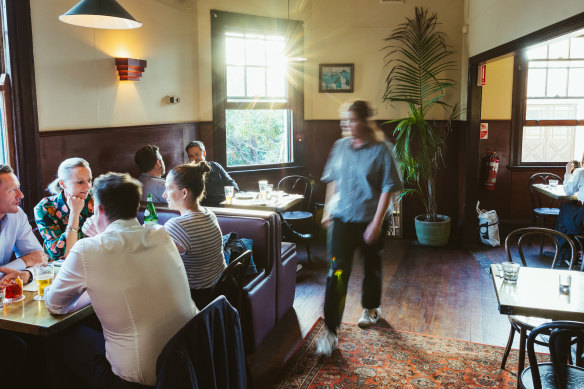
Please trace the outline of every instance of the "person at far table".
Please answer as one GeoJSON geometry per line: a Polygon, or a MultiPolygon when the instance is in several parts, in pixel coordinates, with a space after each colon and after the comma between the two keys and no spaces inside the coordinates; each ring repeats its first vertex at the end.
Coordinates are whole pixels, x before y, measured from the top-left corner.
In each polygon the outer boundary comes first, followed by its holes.
{"type": "Polygon", "coordinates": [[[134,159],[141,172],[139,179],[143,186],[142,189],[142,201],[147,201],[147,194],[151,194],[154,202],[163,203],[167,201],[162,197],[165,189],[165,181],[162,177],[165,173],[165,165],[158,147],[154,145],[147,145],[136,151],[134,159]]]}
{"type": "MultiPolygon", "coordinates": [[[[571,160],[566,166],[563,187],[566,194],[569,195],[577,194],[577,201],[572,201],[562,202],[556,224],[556,230],[572,236],[575,235],[584,234],[584,167],[574,169],[574,164],[571,160]]],[[[569,256],[570,249],[568,243],[563,238],[558,238],[558,243],[560,247],[560,258],[567,260],[569,256]]],[[[582,157],[582,166],[584,166],[584,156],[582,157]]]]}
{"type": "Polygon", "coordinates": [[[212,288],[226,266],[222,243],[222,234],[216,217],[214,213],[200,205],[200,200],[205,191],[205,177],[211,170],[207,162],[202,161],[197,164],[184,164],[176,167],[170,171],[167,180],[164,196],[168,201],[168,208],[178,210],[181,215],[166,222],[164,228],[168,231],[175,243],[181,255],[186,270],[192,297],[198,308],[202,309],[211,302],[211,294],[212,288]]]}
{"type": "MultiPolygon", "coordinates": [[[[20,201],[24,196],[20,189],[20,184],[11,167],[0,163],[0,286],[6,281],[20,277],[24,284],[32,281],[32,272],[26,269],[38,264],[46,264],[47,256],[43,251],[40,244],[34,235],[25,213],[19,206],[20,201]],[[10,262],[13,252],[17,258],[10,262]]],[[[26,342],[21,338],[11,333],[0,331],[0,378],[3,387],[20,387],[23,381],[23,374],[22,367],[24,367],[28,348],[26,342]]]]}
{"type": "Polygon", "coordinates": [[[171,337],[198,312],[191,298],[185,267],[174,242],[162,226],[143,228],[136,218],[142,193],[140,182],[126,174],[108,173],[96,178],[93,189],[96,207],[95,224],[87,232],[91,237],[79,241],[71,251],[52,284],[44,291],[47,309],[54,314],[67,314],[91,303],[103,328],[103,333],[84,326],[74,327],[48,339],[47,357],[54,387],[103,388],[136,388],[156,384],[156,363],[158,356],[171,337]]]}
{"type": "Polygon", "coordinates": [[[239,191],[238,185],[230,176],[220,164],[210,161],[206,161],[206,152],[204,144],[199,141],[191,141],[186,147],[186,152],[191,163],[205,161],[209,164],[211,170],[207,176],[205,187],[206,185],[205,197],[201,200],[201,205],[208,206],[220,206],[220,203],[225,200],[225,195],[224,186],[233,186],[235,193],[239,191]]]}
{"type": "Polygon", "coordinates": [[[81,158],[70,158],[63,161],[58,168],[57,178],[50,183],[47,189],[52,195],[44,198],[34,207],[35,222],[44,241],[44,248],[49,257],[54,260],[67,257],[69,252],[76,242],[86,236],[82,231],[83,224],[93,213],[94,206],[90,191],[92,183],[92,174],[88,162],[81,158]]]}

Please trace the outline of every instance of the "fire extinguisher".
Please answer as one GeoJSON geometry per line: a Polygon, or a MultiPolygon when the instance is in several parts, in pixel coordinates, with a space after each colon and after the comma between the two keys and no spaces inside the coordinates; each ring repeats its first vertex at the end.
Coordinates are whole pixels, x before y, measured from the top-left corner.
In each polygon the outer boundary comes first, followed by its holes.
{"type": "Polygon", "coordinates": [[[494,190],[496,182],[498,169],[499,165],[499,160],[495,151],[489,151],[487,157],[487,162],[486,166],[488,171],[487,178],[484,184],[485,189],[490,190],[494,190]]]}

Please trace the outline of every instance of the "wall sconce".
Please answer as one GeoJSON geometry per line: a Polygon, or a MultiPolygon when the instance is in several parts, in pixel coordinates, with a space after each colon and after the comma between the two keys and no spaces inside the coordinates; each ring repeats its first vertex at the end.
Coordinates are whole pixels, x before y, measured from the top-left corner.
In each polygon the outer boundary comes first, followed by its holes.
{"type": "Polygon", "coordinates": [[[115,58],[116,67],[118,71],[119,77],[120,80],[139,81],[147,65],[147,61],[138,59],[128,58],[115,58]]]}

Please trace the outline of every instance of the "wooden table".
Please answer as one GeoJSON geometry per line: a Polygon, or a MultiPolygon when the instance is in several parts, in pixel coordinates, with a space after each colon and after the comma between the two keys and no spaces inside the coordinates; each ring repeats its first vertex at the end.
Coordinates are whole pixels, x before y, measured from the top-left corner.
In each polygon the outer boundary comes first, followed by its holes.
{"type": "Polygon", "coordinates": [[[584,322],[584,273],[575,271],[525,267],[520,268],[517,282],[509,282],[500,277],[497,265],[491,265],[491,275],[497,298],[500,313],[507,315],[518,315],[540,317],[556,320],[570,320],[584,322]],[[560,273],[568,273],[572,276],[570,292],[566,294],[559,292],[559,277],[560,273]]]}
{"type": "Polygon", "coordinates": [[[56,333],[85,318],[94,313],[93,307],[89,305],[75,312],[64,315],[51,315],[46,308],[44,301],[38,301],[33,299],[37,292],[24,291],[25,299],[21,301],[4,305],[4,309],[0,309],[0,330],[7,330],[22,333],[35,335],[46,336],[56,333]]]}
{"type": "Polygon", "coordinates": [[[562,185],[558,185],[554,187],[549,185],[541,184],[533,184],[534,189],[539,192],[555,199],[562,200],[577,200],[577,194],[571,195],[567,195],[564,190],[562,185]]]}
{"type": "Polygon", "coordinates": [[[232,203],[232,204],[221,203],[224,207],[229,208],[249,209],[254,210],[278,212],[285,212],[295,205],[302,201],[303,197],[302,195],[289,194],[285,195],[276,203],[267,202],[264,200],[255,200],[257,192],[247,192],[255,198],[243,198],[234,197],[232,203]]]}

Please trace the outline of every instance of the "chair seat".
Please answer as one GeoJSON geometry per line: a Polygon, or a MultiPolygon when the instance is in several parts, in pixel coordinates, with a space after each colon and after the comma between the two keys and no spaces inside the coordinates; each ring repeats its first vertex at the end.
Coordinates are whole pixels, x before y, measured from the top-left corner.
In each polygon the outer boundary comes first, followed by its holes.
{"type": "Polygon", "coordinates": [[[559,208],[536,208],[533,210],[536,215],[541,216],[558,216],[559,214],[559,208]]]}
{"type": "Polygon", "coordinates": [[[536,317],[532,317],[516,315],[510,315],[509,320],[512,325],[520,326],[524,328],[528,331],[530,331],[542,324],[551,322],[553,320],[549,319],[536,317]]]}
{"type": "Polygon", "coordinates": [[[296,221],[307,220],[312,219],[313,216],[312,213],[304,211],[290,211],[288,212],[283,212],[282,214],[283,218],[287,220],[296,221]]]}
{"type": "MultiPolygon", "coordinates": [[[[567,384],[564,389],[579,388],[584,388],[584,368],[574,366],[566,366],[567,370],[567,384]]],[[[541,379],[542,389],[553,389],[558,388],[555,383],[553,367],[551,363],[548,362],[544,363],[538,363],[538,367],[541,379]]],[[[521,387],[525,389],[533,389],[532,369],[529,367],[522,372],[520,379],[521,387]]]]}

